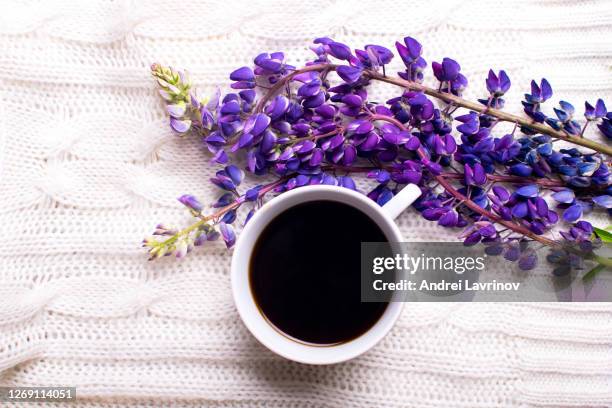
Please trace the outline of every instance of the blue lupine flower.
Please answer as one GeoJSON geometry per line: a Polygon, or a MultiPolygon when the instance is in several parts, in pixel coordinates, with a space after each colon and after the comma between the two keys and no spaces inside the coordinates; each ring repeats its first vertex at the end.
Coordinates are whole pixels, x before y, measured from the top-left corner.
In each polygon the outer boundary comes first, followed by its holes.
{"type": "Polygon", "coordinates": [[[606,116],[598,126],[599,129],[607,138],[612,139],[612,112],[608,112],[606,116]]]}
{"type": "Polygon", "coordinates": [[[516,190],[516,194],[522,197],[530,198],[535,197],[538,195],[539,189],[537,185],[531,184],[533,185],[528,185],[521,187],[516,190]]]}
{"type": "Polygon", "coordinates": [[[232,226],[224,222],[220,222],[219,225],[219,229],[222,237],[228,249],[229,248],[230,248],[235,244],[236,240],[236,235],[232,226]]]}
{"type": "Polygon", "coordinates": [[[213,208],[221,208],[226,206],[230,204],[235,200],[235,195],[229,192],[224,194],[213,204],[213,208]]]}
{"type": "Polygon", "coordinates": [[[546,115],[541,112],[540,104],[552,97],[553,92],[550,85],[546,79],[542,79],[539,86],[536,82],[532,80],[531,85],[531,94],[525,94],[525,101],[522,102],[525,113],[537,122],[542,123],[546,119],[546,115]]]}
{"type": "Polygon", "coordinates": [[[237,214],[235,210],[231,210],[227,212],[222,216],[221,221],[227,224],[232,224],[236,219],[237,214]]]}
{"type": "Polygon", "coordinates": [[[593,202],[599,206],[607,209],[611,209],[612,207],[612,195],[603,195],[599,196],[593,197],[593,202]]]}

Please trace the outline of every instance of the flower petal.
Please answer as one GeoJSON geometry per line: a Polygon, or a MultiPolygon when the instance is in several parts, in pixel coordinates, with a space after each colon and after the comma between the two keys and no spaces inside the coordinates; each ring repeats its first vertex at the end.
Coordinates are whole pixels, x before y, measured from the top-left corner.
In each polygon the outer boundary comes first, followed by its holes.
{"type": "Polygon", "coordinates": [[[528,185],[521,187],[520,188],[516,190],[516,194],[523,197],[530,198],[535,197],[538,195],[539,189],[537,185],[533,184],[532,185],[528,185]]]}
{"type": "Polygon", "coordinates": [[[552,193],[552,198],[556,201],[560,203],[567,204],[574,202],[575,198],[574,192],[568,189],[566,190],[559,191],[553,194],[552,193]]]}
{"type": "Polygon", "coordinates": [[[234,230],[232,226],[224,222],[220,222],[219,225],[219,229],[227,248],[231,248],[235,243],[236,239],[236,236],[234,230]]]}
{"type": "Polygon", "coordinates": [[[237,186],[241,183],[244,178],[244,171],[236,166],[234,165],[230,165],[225,168],[225,170],[227,174],[231,179],[233,183],[237,186]]]}
{"type": "Polygon", "coordinates": [[[563,214],[563,219],[568,222],[573,222],[577,220],[581,217],[582,213],[583,210],[581,205],[579,204],[574,204],[565,210],[563,214]]]}
{"type": "Polygon", "coordinates": [[[184,133],[188,131],[190,129],[191,125],[191,120],[180,120],[173,117],[171,117],[170,120],[170,125],[174,131],[178,132],[179,133],[184,133]]]}
{"type": "Polygon", "coordinates": [[[612,196],[608,195],[603,195],[601,196],[593,197],[593,202],[599,206],[608,209],[612,208],[612,196]]]}
{"type": "Polygon", "coordinates": [[[352,83],[356,82],[361,77],[362,69],[350,66],[344,66],[344,65],[337,68],[337,73],[344,81],[348,83],[352,83]]]}
{"type": "Polygon", "coordinates": [[[230,75],[230,79],[234,81],[252,81],[255,79],[253,71],[250,67],[244,66],[233,71],[230,75]]]}

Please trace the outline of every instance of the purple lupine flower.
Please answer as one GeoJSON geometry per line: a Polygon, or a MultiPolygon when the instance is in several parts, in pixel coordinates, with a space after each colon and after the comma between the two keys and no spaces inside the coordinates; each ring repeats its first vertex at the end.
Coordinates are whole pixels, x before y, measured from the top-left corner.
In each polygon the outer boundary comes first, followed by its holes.
{"type": "Polygon", "coordinates": [[[462,125],[459,125],[457,128],[458,131],[464,134],[475,134],[479,129],[479,123],[477,114],[473,112],[454,118],[458,121],[462,123],[462,125]]]}
{"type": "Polygon", "coordinates": [[[225,164],[227,163],[229,159],[226,153],[223,149],[218,149],[215,153],[211,161],[214,162],[221,164],[225,164]]]}
{"type": "Polygon", "coordinates": [[[464,164],[464,176],[466,185],[470,185],[481,186],[487,183],[487,179],[486,174],[483,166],[479,163],[475,163],[472,168],[469,164],[464,164]]]}
{"type": "Polygon", "coordinates": [[[449,210],[446,214],[442,215],[438,221],[438,224],[444,227],[456,227],[459,220],[459,216],[458,213],[454,210],[449,210]]]}
{"type": "Polygon", "coordinates": [[[254,74],[251,68],[249,67],[242,67],[230,73],[230,79],[234,81],[253,81],[255,78],[254,74]]]}
{"type": "Polygon", "coordinates": [[[185,102],[179,102],[176,104],[171,104],[166,106],[166,109],[169,115],[173,118],[178,118],[180,119],[185,114],[187,106],[185,102]]]}
{"type": "Polygon", "coordinates": [[[604,117],[607,113],[607,109],[602,99],[598,99],[594,107],[587,102],[585,102],[585,113],[584,115],[587,120],[591,121],[600,119],[604,117]]]}
{"type": "Polygon", "coordinates": [[[345,82],[350,83],[354,83],[360,79],[362,73],[362,69],[357,67],[349,66],[344,66],[344,65],[337,68],[337,73],[345,82]]]}
{"type": "Polygon", "coordinates": [[[280,52],[270,54],[266,53],[262,53],[257,56],[254,60],[255,65],[257,65],[258,69],[257,75],[261,75],[265,72],[275,74],[280,72],[283,66],[284,54],[280,52]]]}
{"type": "Polygon", "coordinates": [[[394,195],[392,191],[384,186],[381,191],[376,200],[376,201],[380,206],[384,206],[386,203],[392,199],[394,195]]]}
{"type": "Polygon", "coordinates": [[[405,64],[410,64],[414,63],[417,59],[421,57],[422,51],[422,45],[418,41],[411,37],[404,37],[404,45],[398,42],[395,43],[397,49],[400,56],[405,64]]]}
{"type": "Polygon", "coordinates": [[[538,123],[544,122],[547,118],[545,114],[541,112],[540,104],[551,98],[553,94],[552,88],[546,79],[542,79],[539,86],[533,79],[531,82],[531,94],[525,94],[525,99],[522,103],[524,107],[524,112],[538,123]]]}
{"type": "Polygon", "coordinates": [[[410,106],[410,113],[413,118],[419,120],[428,120],[432,118],[434,114],[434,107],[432,102],[422,93],[409,92],[405,95],[408,97],[407,101],[410,106]]]}
{"type": "Polygon", "coordinates": [[[517,189],[515,193],[519,196],[526,198],[530,198],[537,197],[539,190],[538,186],[534,184],[530,185],[523,186],[517,189]]]}
{"type": "Polygon", "coordinates": [[[486,81],[487,91],[488,89],[489,93],[496,97],[503,96],[509,89],[511,85],[510,79],[504,70],[499,71],[498,75],[495,74],[492,69],[490,69],[486,81]]]}
{"type": "Polygon", "coordinates": [[[508,245],[507,245],[504,251],[503,255],[506,260],[513,262],[517,261],[519,258],[521,253],[519,245],[515,242],[512,242],[508,245]]]}
{"type": "Polygon", "coordinates": [[[521,270],[530,270],[536,267],[537,261],[537,256],[536,252],[532,249],[528,248],[521,254],[518,260],[518,265],[521,270]]]}
{"type": "Polygon", "coordinates": [[[193,242],[193,245],[196,246],[202,246],[207,240],[207,234],[203,232],[202,232],[198,235],[197,235],[193,242]]]}
{"type": "Polygon", "coordinates": [[[518,164],[513,165],[508,168],[510,174],[511,174],[523,177],[527,177],[531,175],[534,169],[530,166],[522,163],[518,163],[518,164]]]}
{"type": "Polygon", "coordinates": [[[343,60],[347,60],[352,56],[350,48],[346,45],[335,41],[330,41],[327,45],[329,48],[329,54],[338,59],[343,60]]]}
{"type": "Polygon", "coordinates": [[[478,221],[463,231],[458,237],[464,239],[464,245],[469,246],[474,245],[480,242],[484,239],[492,239],[497,236],[497,232],[494,225],[490,222],[486,221],[478,221]]]}
{"type": "Polygon", "coordinates": [[[459,76],[460,66],[455,60],[444,57],[442,63],[432,62],[432,67],[434,72],[434,76],[441,82],[453,81],[459,76]]]}
{"type": "Polygon", "coordinates": [[[492,188],[493,192],[498,199],[502,201],[500,202],[505,202],[509,200],[510,196],[510,194],[507,189],[501,186],[496,185],[492,188]]]}
{"type": "Polygon", "coordinates": [[[404,37],[404,45],[398,42],[395,44],[399,54],[406,67],[406,72],[399,72],[398,75],[402,78],[409,81],[422,82],[423,78],[423,71],[427,65],[426,61],[421,57],[422,51],[422,46],[418,41],[411,37],[404,37]]]}
{"type": "Polygon", "coordinates": [[[244,124],[243,133],[249,133],[255,136],[259,135],[269,126],[271,122],[271,118],[267,115],[263,113],[258,113],[251,116],[246,120],[244,124]]]}
{"type": "Polygon", "coordinates": [[[224,194],[213,204],[213,208],[218,208],[225,207],[235,201],[235,195],[229,192],[224,194]]]}
{"type": "Polygon", "coordinates": [[[232,226],[224,222],[220,222],[219,225],[219,230],[224,241],[228,249],[232,247],[235,244],[236,240],[236,235],[234,230],[232,226]]]}
{"type": "Polygon", "coordinates": [[[393,54],[390,50],[385,47],[378,45],[365,45],[365,51],[356,50],[357,57],[364,66],[375,68],[379,66],[383,66],[389,63],[393,59],[393,54]]]}
{"type": "Polygon", "coordinates": [[[253,208],[248,212],[243,225],[246,226],[246,225],[255,213],[256,212],[256,208],[253,208]]]}
{"type": "Polygon", "coordinates": [[[383,133],[383,139],[389,143],[395,145],[402,145],[408,142],[408,141],[411,137],[410,133],[406,131],[402,131],[404,132],[383,133]]]}
{"type": "Polygon", "coordinates": [[[201,212],[203,208],[203,206],[200,202],[195,196],[186,194],[179,197],[178,200],[180,202],[187,207],[195,212],[201,212]]]}
{"type": "Polygon", "coordinates": [[[226,170],[221,170],[216,173],[216,177],[211,178],[210,181],[218,187],[228,191],[232,191],[232,192],[236,190],[236,186],[232,179],[228,174],[226,170]]]}
{"type": "Polygon", "coordinates": [[[560,108],[553,108],[554,111],[558,119],[552,118],[547,118],[546,123],[552,127],[557,130],[563,129],[569,133],[575,135],[579,134],[581,132],[580,125],[574,120],[572,120],[575,110],[573,106],[569,103],[565,101],[559,101],[560,108]]]}
{"type": "Polygon", "coordinates": [[[354,181],[351,177],[347,176],[339,176],[341,177],[337,177],[338,183],[338,185],[352,190],[357,191],[356,185],[354,181]]]}
{"type": "Polygon", "coordinates": [[[593,202],[599,206],[607,209],[611,209],[612,207],[612,195],[600,195],[602,196],[597,196],[592,198],[593,202]]]}
{"type": "Polygon", "coordinates": [[[563,213],[563,219],[568,222],[573,222],[578,220],[582,215],[583,211],[583,207],[579,203],[575,203],[567,208],[563,213]]]}
{"type": "Polygon", "coordinates": [[[263,186],[262,185],[258,185],[246,191],[245,196],[245,200],[248,201],[256,201],[259,197],[259,192],[263,186]]]}
{"type": "Polygon", "coordinates": [[[153,235],[163,235],[161,236],[175,235],[178,231],[178,229],[172,226],[170,226],[163,224],[158,224],[156,227],[155,232],[154,230],[153,235]]]}
{"type": "Polygon", "coordinates": [[[225,168],[225,172],[230,178],[235,186],[239,186],[244,178],[244,171],[234,165],[230,165],[226,167],[225,168]]]}
{"type": "Polygon", "coordinates": [[[235,89],[251,89],[255,87],[255,76],[252,69],[249,67],[243,67],[233,71],[230,75],[230,79],[237,82],[231,83],[231,87],[235,89]]]}
{"type": "Polygon", "coordinates": [[[221,220],[222,222],[227,224],[231,224],[236,220],[237,214],[235,210],[231,210],[227,212],[221,217],[221,220]]]}
{"type": "Polygon", "coordinates": [[[277,95],[272,101],[266,108],[266,113],[270,118],[271,120],[275,120],[279,119],[283,115],[284,115],[287,110],[289,106],[289,99],[283,95],[277,95]]]}
{"type": "Polygon", "coordinates": [[[298,88],[297,95],[303,97],[311,97],[316,95],[322,92],[321,88],[322,84],[321,80],[318,78],[314,78],[313,80],[306,82],[298,88]]]}
{"type": "Polygon", "coordinates": [[[565,204],[569,204],[573,203],[576,197],[573,191],[568,189],[564,189],[566,190],[561,190],[556,192],[552,196],[557,202],[565,204]]]}
{"type": "Polygon", "coordinates": [[[320,92],[310,97],[306,98],[305,98],[302,104],[305,108],[315,108],[324,104],[325,100],[325,93],[321,92],[320,92]]]}
{"type": "Polygon", "coordinates": [[[593,234],[593,227],[589,222],[583,221],[578,221],[572,225],[568,231],[559,231],[560,235],[564,238],[565,242],[573,246],[577,245],[582,251],[591,251],[601,245],[601,240],[598,236],[593,234]]]}
{"type": "Polygon", "coordinates": [[[536,102],[540,103],[545,101],[551,98],[553,94],[552,88],[547,80],[544,77],[541,81],[539,86],[533,79],[531,82],[531,93],[524,96],[528,102],[536,102]]]}
{"type": "Polygon", "coordinates": [[[608,112],[607,114],[600,124],[598,124],[598,127],[602,134],[609,139],[612,139],[612,112],[608,112]]]}
{"type": "Polygon", "coordinates": [[[173,130],[178,133],[185,133],[190,130],[192,121],[188,119],[181,120],[171,116],[170,121],[170,125],[173,130]]]}
{"type": "Polygon", "coordinates": [[[380,65],[384,65],[388,64],[392,60],[394,55],[393,54],[388,48],[378,45],[366,45],[365,48],[367,50],[374,50],[376,53],[378,57],[378,61],[380,65]]]}

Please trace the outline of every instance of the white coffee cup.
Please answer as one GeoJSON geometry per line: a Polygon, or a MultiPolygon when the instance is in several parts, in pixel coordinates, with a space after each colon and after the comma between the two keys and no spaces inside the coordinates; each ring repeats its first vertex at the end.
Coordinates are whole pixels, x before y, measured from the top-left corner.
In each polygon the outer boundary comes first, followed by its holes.
{"type": "Polygon", "coordinates": [[[369,350],[387,334],[399,316],[403,305],[401,302],[390,302],[380,319],[365,333],[354,339],[341,344],[326,346],[311,345],[294,340],[280,332],[263,316],[255,302],[249,283],[249,267],[251,254],[258,238],[270,221],[289,208],[305,202],[324,200],[341,202],[354,207],[370,217],[381,229],[389,242],[402,242],[402,236],[394,220],[405,209],[420,196],[421,190],[415,185],[407,185],[395,197],[382,207],[364,195],[346,188],[323,185],[301,187],[282,194],[267,203],[254,214],[240,235],[233,253],[231,268],[231,278],[233,295],[236,306],[243,321],[252,334],[265,346],[272,351],[288,359],[307,364],[328,364],[337,363],[351,359],[369,350]]]}

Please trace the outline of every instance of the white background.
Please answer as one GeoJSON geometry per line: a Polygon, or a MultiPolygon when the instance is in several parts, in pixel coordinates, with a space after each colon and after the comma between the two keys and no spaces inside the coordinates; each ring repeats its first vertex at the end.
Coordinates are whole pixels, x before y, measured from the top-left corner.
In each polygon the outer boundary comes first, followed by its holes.
{"type": "MultiPolygon", "coordinates": [[[[385,1],[367,2],[305,1],[301,2],[119,1],[40,1],[0,3],[0,381],[0,385],[76,385],[81,406],[182,405],[221,407],[437,407],[612,406],[612,305],[604,304],[409,304],[391,334],[371,352],[349,363],[326,367],[311,367],[284,361],[259,345],[240,322],[230,297],[229,256],[220,243],[198,252],[179,263],[171,259],[149,264],[138,243],[159,222],[186,222],[185,212],[174,198],[189,191],[210,202],[219,194],[206,180],[215,170],[196,140],[178,138],[169,131],[147,67],[155,61],[190,70],[194,81],[206,91],[229,84],[228,74],[263,51],[284,51],[292,63],[302,64],[309,55],[306,47],[314,37],[327,35],[357,48],[371,42],[389,47],[408,34],[422,41],[427,62],[447,56],[457,59],[471,82],[467,98],[484,96],[484,78],[489,68],[507,70],[514,86],[507,98],[508,111],[520,111],[520,99],[531,79],[546,76],[556,92],[552,100],[569,99],[580,110],[585,99],[604,98],[612,109],[612,5],[610,1],[385,1]]],[[[450,233],[420,219],[411,209],[398,220],[408,240],[454,239],[450,233]]],[[[378,89],[372,97],[390,95],[391,89],[378,89]]]]}

